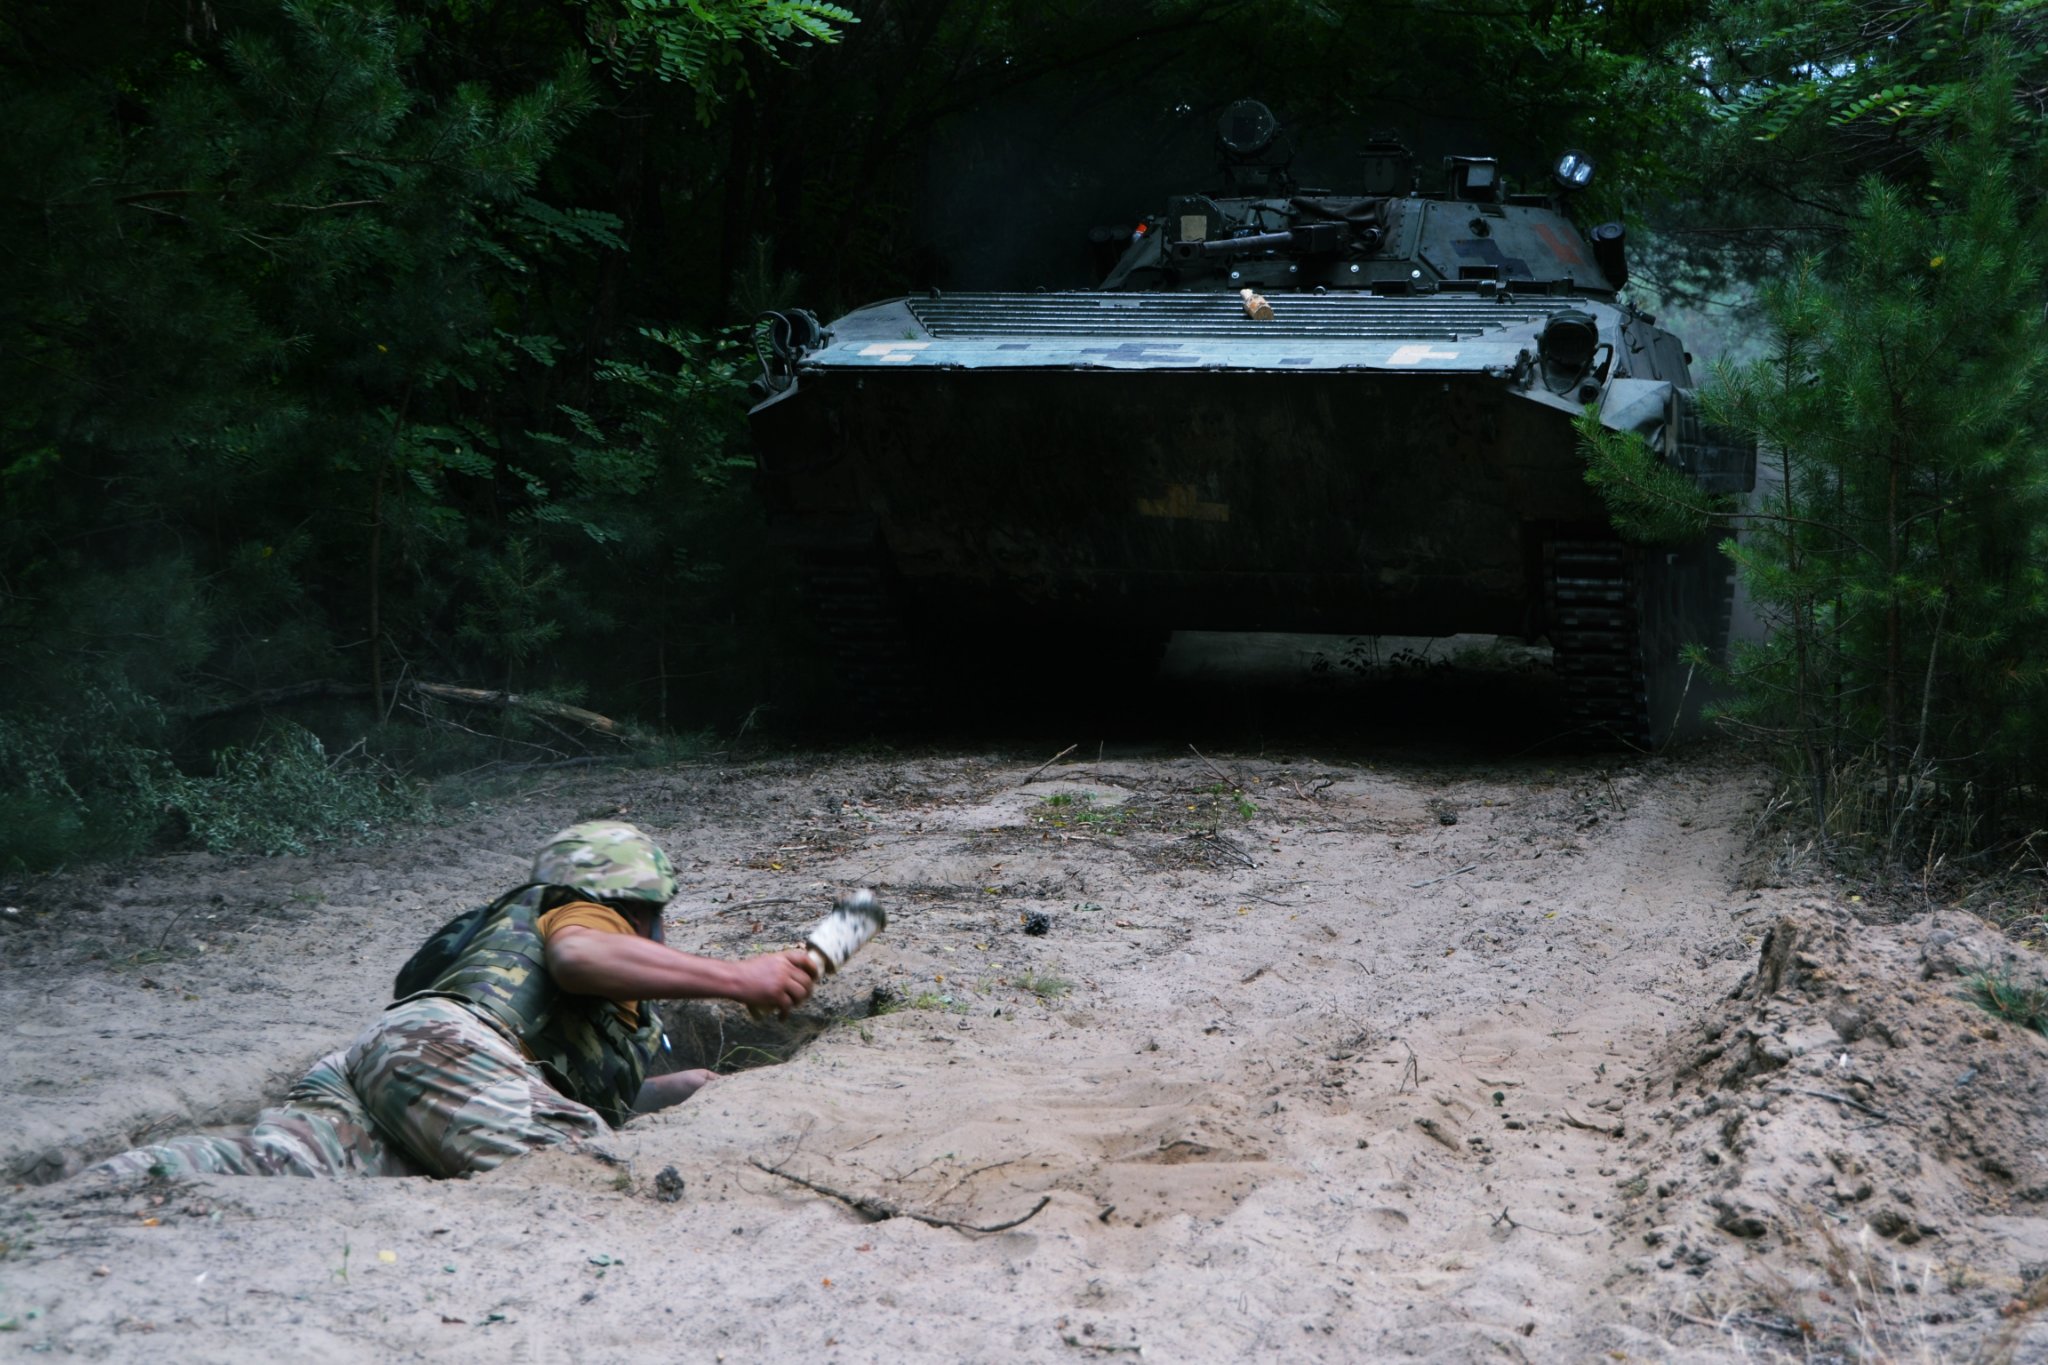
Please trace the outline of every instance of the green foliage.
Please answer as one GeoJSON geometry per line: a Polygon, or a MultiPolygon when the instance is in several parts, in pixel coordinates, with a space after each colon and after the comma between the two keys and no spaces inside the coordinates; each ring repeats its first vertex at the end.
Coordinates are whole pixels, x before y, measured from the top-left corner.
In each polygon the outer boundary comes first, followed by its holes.
{"type": "Polygon", "coordinates": [[[2037,97],[2024,96],[2048,81],[2048,49],[2036,0],[1997,0],[1983,5],[1885,7],[1862,0],[1721,0],[1666,50],[1663,61],[1692,81],[1693,132],[1673,143],[1669,177],[1645,215],[1660,234],[1650,272],[1668,299],[1723,290],[1731,283],[1772,278],[1795,268],[1799,257],[1838,247],[1860,217],[1864,177],[1875,175],[1914,194],[1934,188],[1933,149],[1958,138],[1972,116],[1973,86],[1988,65],[2003,65],[2013,75],[2001,137],[2007,151],[2024,162],[2048,151],[2048,116],[2037,97]]]}
{"type": "Polygon", "coordinates": [[[1830,122],[1837,127],[1845,127],[1862,118],[1875,118],[1883,122],[1895,124],[1911,118],[1946,112],[1946,104],[1932,102],[1938,92],[1930,87],[1917,84],[1895,84],[1850,101],[1830,114],[1830,122]]]}
{"type": "Polygon", "coordinates": [[[1987,1012],[2021,1028],[2048,1035],[2048,987],[2024,984],[2013,976],[2008,969],[1996,972],[1980,972],[1965,979],[1966,996],[1987,1012]]]}
{"type": "Polygon", "coordinates": [[[1690,539],[1723,522],[1735,507],[1733,498],[1700,493],[1692,481],[1661,459],[1638,433],[1612,431],[1601,424],[1597,407],[1589,405],[1574,418],[1582,453],[1587,461],[1586,480],[1601,493],[1617,526],[1627,538],[1646,544],[1690,539]]]}
{"type": "Polygon", "coordinates": [[[389,825],[419,818],[429,809],[421,789],[353,751],[330,757],[318,737],[300,726],[281,725],[254,747],[225,749],[217,755],[215,773],[205,778],[178,778],[162,794],[168,812],[183,821],[189,841],[216,852],[303,853],[311,840],[372,838],[389,825]]]}
{"type": "MultiPolygon", "coordinates": [[[[14,834],[3,857],[40,864],[130,849],[161,835],[282,847],[302,830],[352,822],[348,801],[291,775],[313,769],[297,741],[238,751],[205,776],[200,720],[272,690],[322,680],[376,684],[378,707],[317,717],[332,735],[384,719],[390,684],[409,675],[572,694],[598,683],[606,708],[652,703],[666,720],[671,648],[692,652],[692,673],[728,666],[736,611],[721,574],[752,529],[732,490],[742,385],[735,339],[592,309],[633,245],[627,216],[570,196],[610,181],[563,154],[597,109],[584,36],[542,5],[413,8],[375,0],[296,0],[202,14],[190,30],[172,13],[23,14],[0,56],[0,112],[10,120],[0,227],[15,286],[0,313],[0,496],[0,645],[12,676],[0,706],[0,767],[14,834]],[[237,783],[256,801],[305,801],[306,823],[270,824],[226,790],[237,783]]],[[[778,49],[815,38],[830,7],[713,0],[684,7],[634,5],[645,32],[701,26],[719,44],[778,49]]],[[[701,96],[745,75],[721,55],[694,78],[701,96]]]]}
{"type": "Polygon", "coordinates": [[[289,777],[291,754],[244,755],[210,778],[186,778],[171,762],[179,713],[270,685],[349,670],[339,641],[363,636],[363,555],[380,579],[379,538],[388,523],[407,550],[444,553],[463,538],[457,497],[494,473],[493,437],[463,396],[502,382],[513,352],[482,325],[519,286],[504,258],[536,240],[588,238],[589,219],[537,216],[527,195],[552,144],[589,104],[588,86],[576,66],[501,98],[470,82],[432,97],[414,83],[426,33],[383,4],[306,0],[257,11],[214,43],[170,57],[122,30],[29,30],[29,46],[106,39],[106,53],[12,69],[1,105],[18,130],[0,154],[17,196],[0,209],[0,226],[22,281],[0,345],[0,381],[19,397],[0,420],[0,477],[13,510],[0,541],[0,639],[28,677],[8,718],[16,735],[42,735],[44,770],[27,790],[91,828],[127,830],[110,853],[165,827],[164,814],[184,809],[198,838],[218,846],[234,827],[273,847],[345,810],[289,777]],[[292,793],[316,804],[277,828],[244,818],[219,790],[239,780],[261,801],[292,793]]]}
{"type": "Polygon", "coordinates": [[[1245,792],[1220,782],[1203,789],[1203,794],[1213,797],[1229,796],[1232,810],[1242,819],[1249,819],[1258,813],[1258,806],[1245,792]]]}
{"type": "Polygon", "coordinates": [[[596,58],[625,74],[646,74],[688,86],[696,93],[698,118],[707,124],[716,105],[728,89],[745,87],[744,53],[751,48],[776,53],[840,40],[842,27],[860,22],[850,9],[820,0],[723,0],[719,4],[697,0],[600,0],[589,5],[588,31],[596,58]]]}
{"type": "Polygon", "coordinates": [[[509,692],[516,684],[510,667],[528,661],[562,634],[561,622],[549,612],[552,598],[561,592],[567,575],[560,565],[542,560],[529,538],[511,537],[500,555],[485,556],[477,575],[477,594],[464,605],[457,638],[499,654],[509,664],[504,686],[509,692]]]}
{"type": "Polygon", "coordinates": [[[879,989],[876,993],[878,998],[870,1013],[877,1017],[912,1010],[954,1010],[955,1002],[951,995],[934,990],[925,990],[907,999],[891,993],[885,998],[881,998],[882,994],[879,989]]]}
{"type": "MultiPolygon", "coordinates": [[[[1735,554],[1772,633],[1738,658],[1736,719],[1777,748],[1806,783],[1816,816],[1841,804],[1833,787],[1875,755],[1873,845],[1889,856],[1924,844],[1945,793],[1967,788],[1997,816],[2031,791],[2044,751],[2043,686],[2048,655],[2048,434],[2038,397],[2048,366],[2040,249],[2048,219],[2016,191],[2030,177],[2012,151],[2009,91],[1996,65],[1966,108],[1964,137],[1928,148],[1934,189],[1918,196],[1875,178],[1865,181],[1856,229],[1831,277],[1812,262],[1766,296],[1775,338],[1771,359],[1719,374],[1710,415],[1758,437],[1775,474],[1735,554]]],[[[2003,833],[1997,817],[1981,833],[2003,833]]]]}
{"type": "Polygon", "coordinates": [[[1017,986],[1048,1002],[1059,999],[1072,992],[1073,982],[1050,971],[1031,969],[1018,976],[1014,981],[1017,986]]]}
{"type": "Polygon", "coordinates": [[[1058,828],[1073,826],[1098,829],[1111,834],[1123,834],[1131,816],[1121,803],[1098,805],[1095,793],[1062,793],[1050,794],[1041,800],[1041,810],[1033,814],[1032,821],[1058,828]]]}
{"type": "MultiPolygon", "coordinates": [[[[1729,143],[1798,142],[1800,152],[1826,147],[1842,164],[1812,187],[1851,199],[1856,178],[1891,162],[1901,140],[1921,149],[1954,136],[1965,120],[1973,85],[1989,50],[2002,50],[2005,65],[2023,59],[2014,97],[2041,74],[2040,13],[2035,0],[2001,0],[1965,8],[1884,9],[1858,0],[1828,0],[1796,6],[1779,0],[1724,5],[1683,41],[1719,134],[1729,143]]],[[[2012,108],[2022,121],[2012,132],[2039,136],[2041,113],[2017,98],[2012,108]]]]}
{"type": "Polygon", "coordinates": [[[223,749],[210,776],[187,776],[157,743],[169,727],[146,697],[93,693],[78,709],[32,717],[15,714],[0,719],[0,871],[39,871],[83,858],[137,852],[160,838],[176,838],[213,851],[302,852],[312,839],[366,839],[388,824],[416,819],[428,809],[420,789],[355,751],[330,758],[317,736],[299,726],[281,725],[252,747],[223,749]]]}
{"type": "MultiPolygon", "coordinates": [[[[596,365],[596,378],[610,390],[611,406],[622,415],[609,432],[572,411],[581,441],[568,446],[576,476],[576,495],[590,506],[588,516],[577,521],[587,535],[599,519],[616,535],[629,500],[649,493],[664,499],[669,509],[695,510],[706,507],[705,496],[725,492],[752,462],[738,450],[744,391],[742,329],[729,329],[715,338],[677,328],[642,328],[647,359],[612,358],[596,365]]],[[[671,546],[680,573],[689,576],[693,546],[671,546]]]]}
{"type": "Polygon", "coordinates": [[[0,715],[0,871],[42,870],[101,852],[120,853],[141,849],[164,826],[183,777],[156,744],[165,730],[164,717],[149,699],[131,692],[89,688],[67,708],[16,709],[0,715]]]}

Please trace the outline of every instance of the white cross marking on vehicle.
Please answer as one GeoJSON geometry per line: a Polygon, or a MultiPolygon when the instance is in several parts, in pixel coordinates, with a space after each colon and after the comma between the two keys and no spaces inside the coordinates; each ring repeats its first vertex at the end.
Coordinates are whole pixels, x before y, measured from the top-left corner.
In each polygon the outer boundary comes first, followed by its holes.
{"type": "Polygon", "coordinates": [[[865,356],[879,357],[885,362],[908,362],[915,358],[914,353],[928,347],[931,343],[927,341],[894,341],[873,343],[863,348],[858,354],[865,356]]]}
{"type": "Polygon", "coordinates": [[[1412,344],[1397,348],[1388,358],[1388,363],[1394,365],[1405,365],[1427,360],[1453,360],[1459,357],[1459,351],[1433,351],[1428,344],[1412,344]]]}

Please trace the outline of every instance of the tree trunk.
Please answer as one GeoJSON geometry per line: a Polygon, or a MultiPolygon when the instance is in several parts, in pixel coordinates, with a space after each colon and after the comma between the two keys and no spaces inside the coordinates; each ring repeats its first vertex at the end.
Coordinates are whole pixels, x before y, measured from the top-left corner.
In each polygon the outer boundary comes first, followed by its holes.
{"type": "Polygon", "coordinates": [[[381,596],[380,592],[381,562],[382,498],[385,471],[389,462],[388,458],[379,461],[373,482],[370,534],[368,557],[368,627],[372,697],[381,715],[384,693],[381,657],[381,596]]]}
{"type": "Polygon", "coordinates": [[[385,477],[402,438],[414,385],[409,378],[393,426],[386,452],[377,466],[373,481],[368,568],[368,615],[371,685],[380,718],[386,714],[381,655],[381,558],[383,517],[382,512],[385,477]]]}
{"type": "Polygon", "coordinates": [[[1900,517],[1900,468],[1903,456],[1896,428],[1888,441],[1887,532],[1887,600],[1885,620],[1886,644],[1884,694],[1885,801],[1883,807],[1889,824],[1898,798],[1900,740],[1900,675],[1902,668],[1902,610],[1898,577],[1902,561],[1903,528],[1900,517]]]}

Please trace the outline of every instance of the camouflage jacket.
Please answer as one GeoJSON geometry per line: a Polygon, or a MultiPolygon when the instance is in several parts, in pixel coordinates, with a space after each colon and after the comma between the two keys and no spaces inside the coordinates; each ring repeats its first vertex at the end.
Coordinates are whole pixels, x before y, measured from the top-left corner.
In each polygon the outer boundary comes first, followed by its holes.
{"type": "Polygon", "coordinates": [[[654,1009],[642,1002],[638,1029],[629,1026],[609,1000],[563,992],[546,970],[544,943],[538,927],[542,890],[534,889],[515,898],[480,931],[465,951],[422,994],[450,996],[474,1003],[516,1037],[558,1090],[601,1114],[614,1127],[625,1123],[662,1039],[662,1026],[654,1009]]]}

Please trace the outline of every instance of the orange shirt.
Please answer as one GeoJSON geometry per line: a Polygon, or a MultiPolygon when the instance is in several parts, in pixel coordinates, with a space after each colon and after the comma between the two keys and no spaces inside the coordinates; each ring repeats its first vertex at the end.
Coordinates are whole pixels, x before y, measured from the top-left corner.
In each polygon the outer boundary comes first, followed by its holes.
{"type": "MultiPolygon", "coordinates": [[[[629,920],[619,911],[595,902],[580,901],[563,904],[542,914],[537,921],[537,927],[544,943],[552,933],[566,927],[588,928],[604,932],[632,935],[636,932],[629,920]]],[[[613,1004],[629,1027],[638,1027],[640,1016],[638,1002],[614,1000],[613,1004]]]]}

